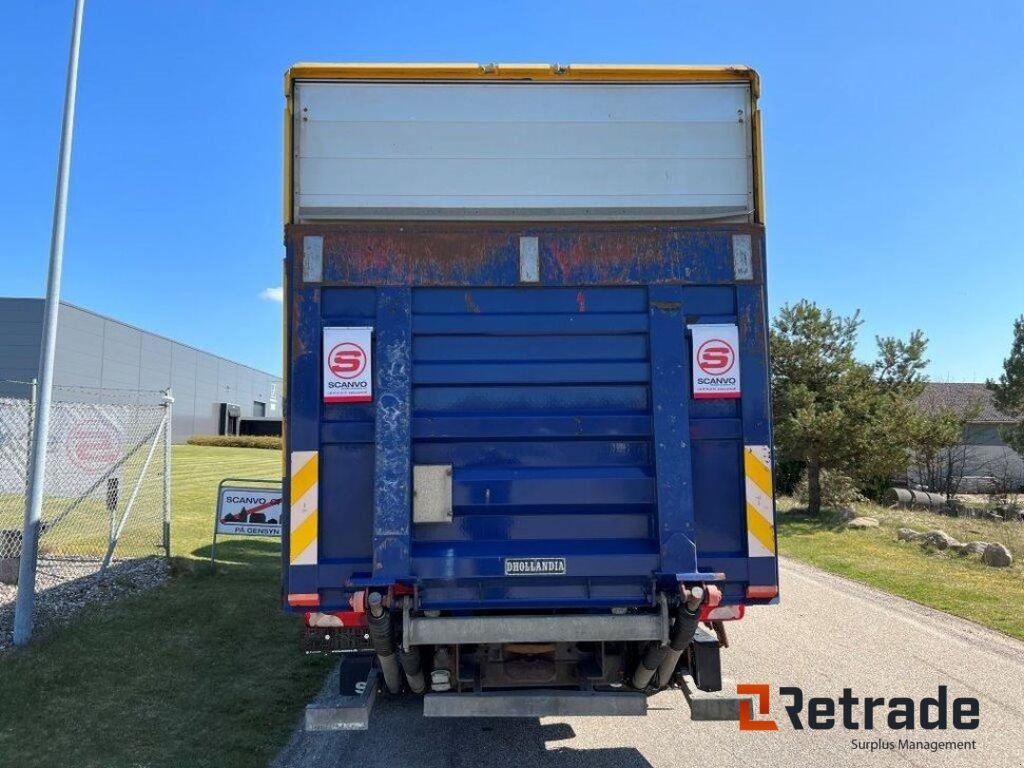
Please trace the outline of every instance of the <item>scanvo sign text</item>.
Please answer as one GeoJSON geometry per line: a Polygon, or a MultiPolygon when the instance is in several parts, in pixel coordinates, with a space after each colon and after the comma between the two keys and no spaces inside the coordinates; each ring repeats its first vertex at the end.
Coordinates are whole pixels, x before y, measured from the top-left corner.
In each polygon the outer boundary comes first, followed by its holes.
{"type": "Polygon", "coordinates": [[[724,398],[739,398],[741,394],[739,348],[737,326],[732,324],[691,325],[693,356],[692,360],[693,396],[697,399],[724,398]]]}
{"type": "Polygon", "coordinates": [[[226,486],[222,486],[219,491],[217,510],[216,534],[275,536],[281,536],[282,491],[278,489],[226,486]]]}
{"type": "Polygon", "coordinates": [[[371,343],[372,327],[330,327],[323,329],[323,401],[329,403],[356,403],[372,401],[372,356],[371,343]]]}

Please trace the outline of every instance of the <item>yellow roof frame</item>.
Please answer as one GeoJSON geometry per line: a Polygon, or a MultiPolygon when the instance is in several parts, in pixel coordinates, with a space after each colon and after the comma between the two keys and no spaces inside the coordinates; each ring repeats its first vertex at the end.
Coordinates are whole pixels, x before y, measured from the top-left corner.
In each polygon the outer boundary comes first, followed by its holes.
{"type": "Polygon", "coordinates": [[[765,220],[763,184],[760,113],[756,106],[760,93],[760,81],[756,69],[743,65],[584,64],[565,65],[526,63],[491,64],[465,63],[312,63],[300,62],[290,67],[285,74],[284,157],[284,222],[292,223],[292,100],[295,81],[336,80],[399,80],[436,81],[477,80],[543,82],[685,82],[748,83],[753,101],[755,217],[760,224],[765,220]]]}
{"type": "Polygon", "coordinates": [[[755,99],[759,96],[759,77],[755,70],[744,65],[573,64],[569,65],[520,63],[497,64],[457,63],[297,63],[288,70],[285,77],[286,95],[291,95],[291,85],[297,80],[335,80],[358,79],[383,80],[493,80],[633,82],[749,82],[755,99]]]}

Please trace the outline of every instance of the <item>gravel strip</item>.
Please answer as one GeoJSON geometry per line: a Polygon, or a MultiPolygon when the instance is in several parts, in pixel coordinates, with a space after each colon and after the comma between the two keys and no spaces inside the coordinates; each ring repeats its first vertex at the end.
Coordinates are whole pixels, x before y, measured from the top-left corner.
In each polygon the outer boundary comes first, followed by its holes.
{"type": "MultiPolygon", "coordinates": [[[[87,606],[108,602],[153,588],[165,581],[169,573],[169,562],[163,557],[152,557],[116,563],[109,567],[103,577],[98,576],[100,561],[56,561],[40,556],[37,577],[37,589],[33,634],[37,636],[42,633],[64,623],[87,606]]],[[[17,586],[0,583],[0,654],[13,647],[13,626],[17,586]]]]}

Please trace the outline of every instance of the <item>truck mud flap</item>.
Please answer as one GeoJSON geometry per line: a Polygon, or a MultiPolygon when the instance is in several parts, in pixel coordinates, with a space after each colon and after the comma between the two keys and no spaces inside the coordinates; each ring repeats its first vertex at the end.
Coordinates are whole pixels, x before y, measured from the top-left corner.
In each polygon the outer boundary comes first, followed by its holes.
{"type": "Polygon", "coordinates": [[[337,670],[333,672],[327,684],[328,695],[322,695],[305,707],[304,730],[308,732],[325,731],[368,731],[370,715],[380,683],[380,675],[372,654],[354,654],[343,659],[337,670]]]}
{"type": "Polygon", "coordinates": [[[424,698],[424,717],[535,717],[558,716],[642,716],[647,714],[647,697],[644,693],[627,691],[608,691],[525,690],[521,691],[493,691],[477,693],[447,693],[427,694],[424,698]]]}
{"type": "Polygon", "coordinates": [[[753,704],[750,696],[727,693],[735,690],[735,684],[721,677],[720,648],[718,637],[703,627],[697,627],[690,651],[690,667],[688,671],[677,675],[676,680],[691,710],[691,721],[739,721],[742,702],[746,701],[752,713],[753,704]]]}
{"type": "Polygon", "coordinates": [[[740,717],[740,710],[742,702],[747,702],[748,711],[753,712],[754,702],[750,696],[726,693],[730,688],[735,691],[735,685],[730,681],[724,681],[725,690],[710,692],[699,689],[691,675],[683,674],[678,679],[680,688],[690,708],[692,721],[738,721],[740,717]]]}

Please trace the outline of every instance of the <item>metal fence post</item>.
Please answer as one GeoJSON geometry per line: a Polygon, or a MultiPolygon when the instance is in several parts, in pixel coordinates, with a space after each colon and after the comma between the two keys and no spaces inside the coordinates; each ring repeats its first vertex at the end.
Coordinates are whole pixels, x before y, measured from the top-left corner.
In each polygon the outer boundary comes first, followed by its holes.
{"type": "Polygon", "coordinates": [[[21,647],[31,640],[39,530],[42,511],[50,403],[52,393],[53,373],[66,217],[78,75],[79,53],[85,0],[76,0],[73,18],[59,155],[57,186],[55,198],[46,301],[44,311],[44,328],[40,356],[38,414],[35,422],[30,476],[27,489],[22,552],[19,568],[19,586],[15,610],[14,643],[21,647]]]}
{"type": "Polygon", "coordinates": [[[171,387],[165,391],[163,399],[165,409],[164,440],[164,477],[163,500],[163,544],[166,556],[170,559],[171,553],[171,470],[172,420],[174,399],[171,387]]]}

